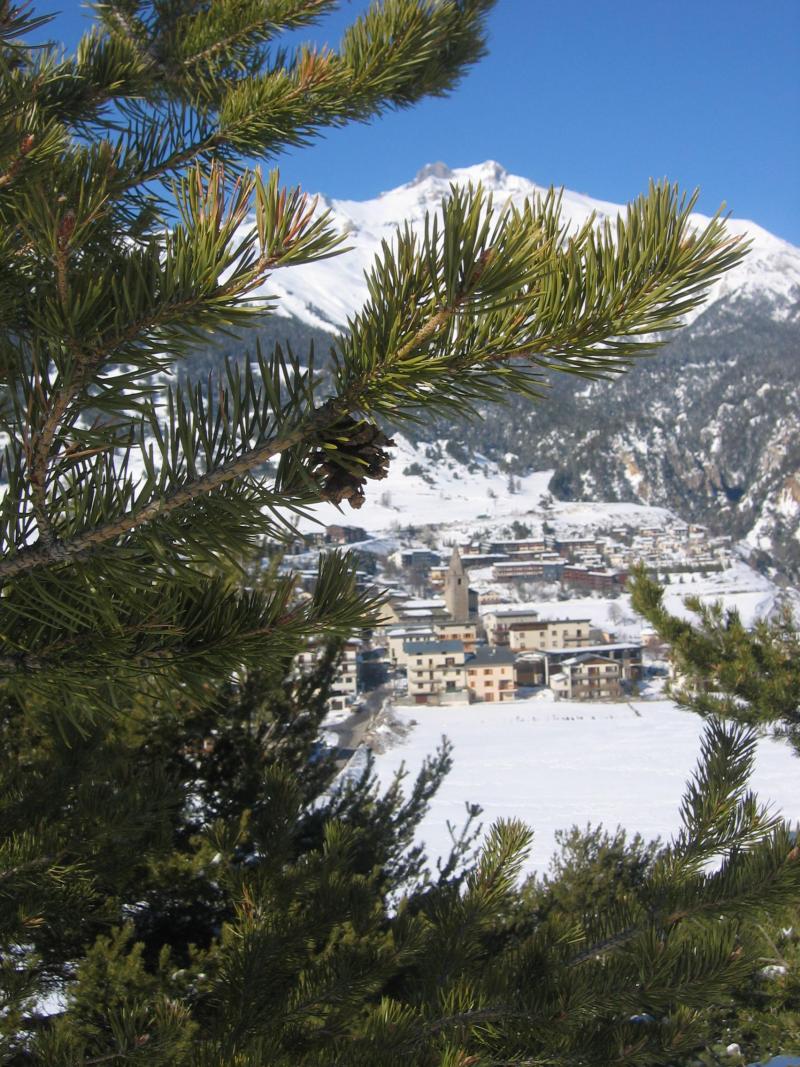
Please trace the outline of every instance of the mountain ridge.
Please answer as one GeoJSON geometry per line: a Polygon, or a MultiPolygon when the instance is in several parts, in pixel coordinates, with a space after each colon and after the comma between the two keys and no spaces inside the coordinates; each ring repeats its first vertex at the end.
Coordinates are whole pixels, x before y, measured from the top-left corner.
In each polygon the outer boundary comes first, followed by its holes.
{"type": "MultiPolygon", "coordinates": [[[[625,375],[589,384],[562,374],[550,375],[548,400],[537,405],[510,396],[502,419],[489,417],[472,424],[438,419],[411,430],[417,444],[446,439],[450,454],[465,464],[476,450],[500,462],[515,476],[552,467],[554,492],[563,499],[625,501],[666,507],[687,519],[748,542],[757,562],[796,582],[800,580],[800,405],[797,383],[800,360],[800,249],[747,220],[728,218],[729,231],[752,241],[750,255],[712,287],[705,305],[650,358],[638,359],[625,375]]],[[[453,181],[482,183],[498,203],[521,200],[548,190],[490,160],[472,167],[451,169],[444,163],[427,164],[410,182],[365,201],[320,198],[320,206],[330,211],[332,224],[346,231],[352,251],[333,259],[276,272],[263,290],[276,300],[278,313],[268,321],[269,338],[291,332],[296,346],[306,335],[319,345],[342,330],[367,294],[363,276],[382,240],[391,240],[400,222],[420,223],[426,212],[437,210],[453,181]]],[[[577,227],[593,214],[598,220],[615,217],[623,207],[566,190],[562,192],[562,211],[577,227]]],[[[696,213],[691,221],[702,227],[709,219],[696,213]]]]}
{"type": "MultiPolygon", "coordinates": [[[[488,160],[470,167],[452,169],[442,162],[425,165],[411,181],[364,201],[319,197],[320,205],[330,212],[332,224],[347,234],[350,251],[328,260],[274,272],[262,291],[278,298],[280,310],[310,325],[334,332],[346,327],[348,317],[366,300],[367,290],[363,275],[384,239],[391,241],[397,226],[403,222],[422,223],[426,212],[437,212],[452,183],[481,185],[492,194],[496,207],[509,200],[518,205],[525,199],[546,194],[549,188],[517,175],[510,174],[499,162],[488,160]]],[[[749,256],[711,288],[705,307],[720,299],[765,296],[773,302],[773,316],[793,315],[800,300],[800,249],[751,221],[729,217],[726,222],[731,235],[744,236],[752,242],[749,256]]],[[[561,193],[562,215],[577,228],[593,215],[600,221],[614,219],[626,207],[562,188],[561,193]]],[[[699,228],[708,223],[710,217],[694,212],[690,219],[699,228]]]]}

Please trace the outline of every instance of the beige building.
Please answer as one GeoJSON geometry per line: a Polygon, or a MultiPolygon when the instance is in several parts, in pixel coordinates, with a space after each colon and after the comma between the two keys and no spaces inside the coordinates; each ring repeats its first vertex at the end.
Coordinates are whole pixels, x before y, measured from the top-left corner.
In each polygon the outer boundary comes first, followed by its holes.
{"type": "Polygon", "coordinates": [[[478,639],[477,624],[468,622],[460,621],[456,622],[438,622],[434,624],[435,636],[440,640],[449,641],[453,640],[463,642],[465,653],[469,654],[475,651],[478,639]]]}
{"type": "Polygon", "coordinates": [[[514,653],[587,646],[592,645],[597,640],[589,619],[563,620],[539,620],[531,622],[513,622],[508,628],[509,647],[514,653]]]}
{"type": "Polygon", "coordinates": [[[515,675],[515,656],[506,648],[490,648],[485,646],[478,649],[473,656],[467,659],[466,666],[467,684],[471,698],[478,701],[498,702],[514,700],[517,694],[515,675]]]}
{"type": "Polygon", "coordinates": [[[511,607],[506,603],[501,602],[482,613],[482,622],[488,641],[494,645],[509,645],[508,634],[509,628],[513,623],[534,622],[540,618],[538,612],[528,609],[511,607]]]}

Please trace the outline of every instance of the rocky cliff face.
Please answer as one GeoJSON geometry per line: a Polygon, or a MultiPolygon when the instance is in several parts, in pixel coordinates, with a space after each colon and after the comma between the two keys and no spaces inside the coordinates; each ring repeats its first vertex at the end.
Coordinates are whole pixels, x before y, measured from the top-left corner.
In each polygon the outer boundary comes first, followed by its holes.
{"type": "Polygon", "coordinates": [[[630,501],[665,506],[690,520],[749,543],[757,559],[776,566],[795,581],[800,579],[800,420],[800,324],[790,317],[775,322],[765,307],[753,304],[744,316],[720,302],[654,355],[615,380],[576,386],[566,378],[553,377],[549,400],[533,409],[512,399],[510,418],[486,419],[476,428],[449,427],[453,449],[470,442],[488,455],[506,455],[510,469],[519,472],[535,467],[555,467],[552,490],[560,498],[630,501]]]}

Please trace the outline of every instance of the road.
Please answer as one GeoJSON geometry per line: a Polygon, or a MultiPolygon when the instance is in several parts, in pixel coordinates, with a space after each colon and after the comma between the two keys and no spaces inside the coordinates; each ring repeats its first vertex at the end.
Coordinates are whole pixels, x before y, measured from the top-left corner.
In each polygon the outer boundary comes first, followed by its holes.
{"type": "Polygon", "coordinates": [[[373,716],[380,710],[384,703],[394,692],[392,684],[387,683],[365,694],[362,699],[362,705],[357,712],[340,724],[326,728],[337,735],[339,740],[339,748],[348,753],[358,747],[367,731],[373,716]]]}

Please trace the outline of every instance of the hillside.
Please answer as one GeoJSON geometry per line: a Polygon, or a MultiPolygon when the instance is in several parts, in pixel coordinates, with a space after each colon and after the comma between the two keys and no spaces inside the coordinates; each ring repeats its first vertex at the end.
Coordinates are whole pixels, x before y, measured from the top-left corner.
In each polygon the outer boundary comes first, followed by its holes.
{"type": "MultiPolygon", "coordinates": [[[[705,309],[682,331],[672,336],[653,358],[644,359],[616,380],[590,383],[555,374],[549,382],[549,400],[537,405],[511,397],[502,419],[486,408],[479,423],[433,421],[415,429],[410,442],[416,445],[445,441],[450,458],[467,467],[478,451],[517,477],[544,468],[554,469],[551,491],[561,499],[639,502],[664,507],[750,544],[755,560],[795,581],[800,580],[800,400],[795,384],[800,362],[800,250],[750,222],[731,218],[729,228],[752,242],[747,260],[714,286],[705,309]]],[[[452,182],[483,182],[498,203],[533,196],[543,189],[491,162],[452,172],[441,163],[425,168],[413,181],[366,202],[320,200],[347,235],[351,250],[345,256],[274,274],[267,286],[282,314],[265,322],[261,337],[265,344],[287,337],[296,349],[312,340],[323,353],[366,294],[363,273],[382,240],[390,240],[400,220],[420,221],[427,211],[435,211],[452,182]]],[[[564,191],[563,214],[578,226],[593,213],[599,218],[614,217],[621,207],[564,191]]],[[[220,355],[207,351],[199,357],[205,366],[220,355]]],[[[237,344],[226,340],[221,349],[236,353],[237,344]]]]}

